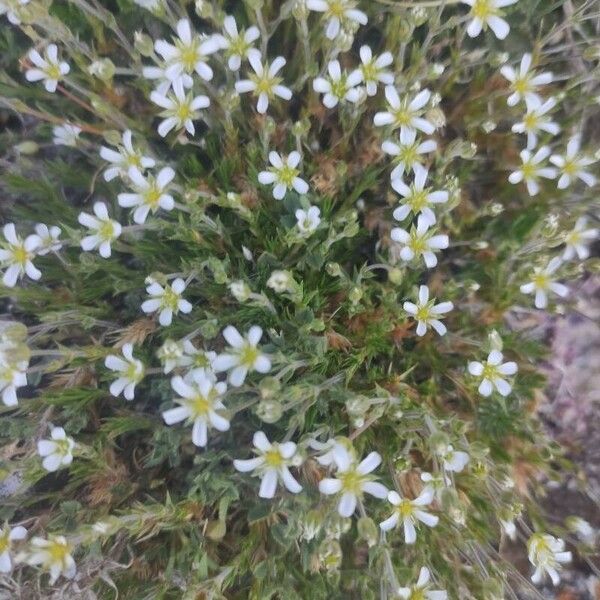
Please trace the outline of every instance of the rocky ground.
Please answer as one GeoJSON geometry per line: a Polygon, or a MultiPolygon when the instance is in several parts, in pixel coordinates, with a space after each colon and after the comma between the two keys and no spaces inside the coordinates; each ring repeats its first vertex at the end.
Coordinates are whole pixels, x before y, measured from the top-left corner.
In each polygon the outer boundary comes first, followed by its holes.
{"type": "MultiPolygon", "coordinates": [[[[545,340],[552,350],[547,361],[542,367],[548,378],[548,387],[538,404],[538,411],[550,434],[567,449],[568,457],[575,465],[573,472],[568,474],[563,485],[549,484],[545,505],[551,519],[562,523],[568,515],[577,515],[587,520],[596,530],[600,530],[600,277],[590,277],[572,287],[572,295],[575,299],[574,309],[558,315],[550,315],[542,312],[516,311],[510,318],[512,326],[545,340]]],[[[578,558],[564,571],[561,585],[556,589],[541,590],[542,597],[549,600],[600,600],[600,555],[592,555],[586,560],[578,558]]],[[[514,560],[525,576],[529,574],[526,556],[516,551],[514,560]]],[[[596,552],[599,545],[596,536],[596,552]]]]}

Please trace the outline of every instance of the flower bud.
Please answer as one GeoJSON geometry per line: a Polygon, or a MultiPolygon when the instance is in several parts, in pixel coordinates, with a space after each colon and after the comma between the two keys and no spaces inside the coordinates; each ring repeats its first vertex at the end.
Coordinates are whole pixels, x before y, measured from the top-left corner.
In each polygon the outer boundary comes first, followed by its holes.
{"type": "Polygon", "coordinates": [[[147,57],[151,57],[154,52],[154,46],[153,41],[148,35],[141,32],[134,32],[134,47],[142,56],[147,57]]]}
{"type": "Polygon", "coordinates": [[[230,282],[229,287],[230,291],[235,298],[240,302],[244,302],[248,300],[249,297],[252,292],[248,285],[242,281],[235,281],[231,283],[230,282]]]}
{"type": "Polygon", "coordinates": [[[292,290],[295,283],[291,274],[289,271],[281,270],[276,270],[272,272],[272,273],[267,282],[267,286],[272,289],[277,293],[281,293],[292,290]]]}
{"type": "Polygon", "coordinates": [[[19,143],[15,147],[15,149],[18,154],[25,155],[31,155],[37,153],[39,149],[39,145],[32,141],[27,141],[19,143]]]}
{"type": "Polygon", "coordinates": [[[88,73],[93,76],[105,82],[109,82],[114,76],[116,68],[113,62],[109,58],[105,58],[92,62],[88,68],[88,73]]]}
{"type": "Polygon", "coordinates": [[[378,528],[373,519],[366,517],[361,517],[357,523],[357,529],[359,537],[367,542],[367,545],[370,547],[374,546],[378,541],[379,537],[379,532],[378,528]]]}

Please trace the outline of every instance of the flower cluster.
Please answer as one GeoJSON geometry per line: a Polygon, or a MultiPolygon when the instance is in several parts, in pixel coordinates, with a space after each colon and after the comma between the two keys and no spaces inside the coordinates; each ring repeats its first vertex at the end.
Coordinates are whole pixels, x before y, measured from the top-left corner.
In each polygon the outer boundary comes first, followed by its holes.
{"type": "MultiPolygon", "coordinates": [[[[576,120],[566,76],[546,71],[550,53],[564,55],[536,6],[535,51],[512,57],[490,49],[506,48],[511,24],[527,7],[515,0],[408,3],[325,0],[174,3],[162,0],[107,3],[83,0],[50,9],[40,0],[0,0],[0,12],[16,29],[21,61],[1,80],[8,91],[1,105],[22,116],[22,133],[0,134],[8,149],[0,158],[11,169],[0,180],[11,220],[3,226],[0,253],[5,309],[24,323],[0,322],[0,393],[7,420],[0,437],[17,437],[0,454],[0,497],[7,500],[0,535],[0,574],[42,569],[64,597],[79,596],[87,583],[154,597],[246,595],[324,597],[340,594],[438,600],[461,593],[483,598],[504,596],[505,566],[491,551],[503,534],[515,539],[534,495],[508,475],[517,463],[548,464],[545,440],[528,408],[540,382],[517,371],[532,362],[504,317],[528,294],[537,309],[547,309],[551,296],[570,297],[566,283],[594,253],[596,214],[583,207],[597,182],[586,111],[576,120]],[[139,546],[147,554],[133,557],[126,577],[121,566],[139,546]],[[353,572],[339,579],[343,552],[353,572]],[[46,526],[64,526],[63,533],[37,535],[46,526]],[[539,217],[555,206],[562,217],[539,217]],[[443,574],[446,561],[457,581],[443,574]]],[[[573,557],[562,539],[537,531],[526,544],[535,584],[560,582],[559,568],[573,557]]],[[[595,532],[578,521],[574,530],[589,542],[595,532]]],[[[14,39],[0,31],[4,49],[14,39]]],[[[584,76],[568,84],[583,90],[584,76]]]]}

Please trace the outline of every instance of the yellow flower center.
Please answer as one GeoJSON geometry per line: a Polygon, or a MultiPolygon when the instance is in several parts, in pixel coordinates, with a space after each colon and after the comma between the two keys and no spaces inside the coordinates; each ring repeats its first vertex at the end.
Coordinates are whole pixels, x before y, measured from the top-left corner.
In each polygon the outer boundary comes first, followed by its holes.
{"type": "Polygon", "coordinates": [[[342,0],[332,0],[329,4],[329,14],[334,17],[336,17],[340,19],[344,16],[346,7],[345,6],[345,2],[342,0]]]}
{"type": "Polygon", "coordinates": [[[140,369],[138,363],[130,363],[128,368],[126,372],[126,377],[130,380],[136,382],[140,381],[142,377],[143,373],[143,369],[140,369]]]}
{"type": "Polygon", "coordinates": [[[525,116],[523,121],[526,129],[528,131],[536,129],[539,123],[539,116],[535,113],[527,113],[525,116]]]}
{"type": "Polygon", "coordinates": [[[527,77],[518,77],[515,81],[513,85],[515,91],[520,94],[525,94],[530,88],[529,82],[527,77]]]}
{"type": "Polygon", "coordinates": [[[424,307],[419,307],[415,315],[415,319],[419,320],[420,321],[426,321],[428,320],[430,315],[430,311],[428,306],[422,306],[424,307]]]}
{"type": "Polygon", "coordinates": [[[422,589],[413,589],[409,598],[409,600],[426,600],[425,591],[422,589]]]}
{"type": "Polygon", "coordinates": [[[472,8],[472,12],[473,16],[485,21],[491,16],[497,14],[497,9],[495,8],[490,0],[476,0],[472,8]]]}
{"type": "Polygon", "coordinates": [[[139,155],[134,153],[135,154],[128,154],[126,158],[126,162],[128,166],[132,166],[139,167],[141,166],[141,160],[139,155]]]}
{"type": "Polygon", "coordinates": [[[200,368],[207,368],[211,365],[208,359],[205,354],[201,353],[194,355],[194,359],[193,362],[195,367],[200,368]]]}
{"type": "Polygon", "coordinates": [[[7,530],[0,535],[0,555],[9,550],[10,546],[9,531],[7,530]]]}
{"type": "Polygon", "coordinates": [[[244,56],[249,48],[249,44],[247,44],[242,34],[236,37],[231,39],[228,51],[229,56],[239,55],[240,56],[244,56]]]}
{"type": "Polygon", "coordinates": [[[403,519],[408,518],[412,516],[414,512],[414,508],[411,502],[406,499],[402,499],[400,503],[396,509],[399,514],[403,519]]]}
{"type": "Polygon", "coordinates": [[[393,111],[396,126],[406,126],[410,124],[414,115],[412,111],[411,111],[406,107],[401,107],[398,109],[393,111]]]}
{"type": "Polygon", "coordinates": [[[157,187],[156,183],[152,183],[149,189],[144,192],[144,199],[145,203],[149,205],[152,209],[156,209],[162,195],[162,191],[157,187]]]}
{"type": "Polygon", "coordinates": [[[581,232],[577,231],[572,231],[567,234],[565,238],[565,242],[569,245],[575,245],[581,242],[582,238],[581,236],[581,232]]]}
{"type": "Polygon", "coordinates": [[[408,245],[413,251],[417,255],[421,254],[427,250],[427,246],[426,241],[424,237],[420,237],[414,229],[411,234],[411,238],[409,241],[408,245]]]}
{"type": "Polygon", "coordinates": [[[278,449],[274,448],[267,451],[264,455],[265,463],[267,466],[276,468],[281,466],[284,464],[284,460],[280,453],[278,449]]]}
{"type": "Polygon", "coordinates": [[[45,72],[48,78],[49,79],[53,80],[57,80],[61,78],[61,73],[58,65],[54,64],[50,64],[46,69],[45,72]]]}
{"type": "Polygon", "coordinates": [[[536,172],[536,166],[530,162],[526,162],[522,165],[521,169],[524,179],[527,180],[535,179],[537,177],[536,172]]]}
{"type": "Polygon", "coordinates": [[[259,355],[259,351],[254,347],[248,344],[242,349],[240,356],[240,360],[242,364],[250,367],[254,364],[259,355]]]}
{"type": "Polygon", "coordinates": [[[414,144],[410,146],[401,146],[400,152],[398,156],[398,160],[407,164],[412,164],[416,162],[421,162],[417,150],[417,144],[414,144]]]}
{"type": "Polygon", "coordinates": [[[187,101],[178,105],[176,112],[176,115],[179,120],[183,122],[192,117],[192,112],[189,104],[187,101]]]}
{"type": "Polygon", "coordinates": [[[423,190],[419,191],[412,189],[413,193],[407,200],[408,203],[413,211],[413,212],[417,213],[418,212],[428,205],[428,190],[423,190]]]}
{"type": "Polygon", "coordinates": [[[564,165],[563,168],[563,172],[568,175],[573,176],[577,174],[579,170],[579,168],[576,161],[574,160],[566,160],[564,165]]]}
{"type": "Polygon", "coordinates": [[[298,170],[287,165],[284,165],[278,172],[278,176],[280,181],[286,185],[287,187],[291,187],[294,179],[298,174],[299,172],[298,170]]]}
{"type": "Polygon", "coordinates": [[[48,548],[48,552],[52,563],[64,563],[67,556],[70,552],[70,546],[65,542],[57,541],[53,541],[51,545],[48,548]]]}
{"type": "Polygon", "coordinates": [[[66,456],[69,454],[70,450],[69,445],[69,441],[66,439],[60,439],[58,440],[53,440],[56,446],[56,450],[55,453],[60,455],[62,456],[66,456]]]}
{"type": "Polygon", "coordinates": [[[203,416],[207,415],[212,405],[209,399],[199,394],[192,399],[190,408],[191,408],[194,414],[193,417],[203,416]]]}
{"type": "Polygon", "coordinates": [[[162,298],[162,303],[163,307],[169,308],[174,311],[176,311],[178,307],[179,299],[179,295],[174,292],[171,287],[167,286],[164,291],[162,298]]]}
{"type": "Polygon", "coordinates": [[[13,246],[13,258],[14,262],[21,265],[25,265],[30,258],[30,255],[22,244],[18,246],[13,246]]]}
{"type": "Polygon", "coordinates": [[[363,79],[366,81],[375,81],[377,78],[378,70],[373,61],[366,64],[362,64],[361,68],[363,75],[363,79]]]}
{"type": "Polygon", "coordinates": [[[549,276],[542,272],[534,275],[533,280],[534,285],[536,289],[543,290],[548,289],[551,282],[549,276]]]}
{"type": "Polygon", "coordinates": [[[361,491],[361,484],[363,483],[364,477],[354,469],[338,474],[338,478],[342,481],[342,490],[346,492],[351,492],[358,495],[361,491]]]}
{"type": "Polygon", "coordinates": [[[484,379],[492,380],[498,377],[498,373],[497,366],[486,363],[483,370],[481,377],[484,379]]]}
{"type": "Polygon", "coordinates": [[[196,64],[200,59],[198,51],[198,40],[193,40],[189,46],[184,45],[180,43],[175,43],[178,47],[180,54],[180,61],[184,66],[185,70],[189,73],[194,72],[196,64]]]}
{"type": "Polygon", "coordinates": [[[112,240],[114,236],[114,226],[112,221],[105,221],[101,226],[98,231],[98,235],[104,240],[112,240]]]}
{"type": "Polygon", "coordinates": [[[330,81],[331,85],[331,93],[338,98],[343,98],[348,91],[346,83],[346,77],[342,76],[342,78],[336,81],[332,80],[330,81]]]}

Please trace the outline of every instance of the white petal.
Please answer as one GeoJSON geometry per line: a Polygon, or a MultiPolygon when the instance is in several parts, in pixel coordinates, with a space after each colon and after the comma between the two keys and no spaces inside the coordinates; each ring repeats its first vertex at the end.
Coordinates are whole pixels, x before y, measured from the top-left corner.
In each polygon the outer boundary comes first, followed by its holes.
{"type": "Polygon", "coordinates": [[[259,492],[259,497],[268,499],[273,498],[277,487],[277,471],[274,469],[268,469],[264,474],[262,478],[260,487],[259,492]]]}
{"type": "Polygon", "coordinates": [[[351,517],[355,510],[356,509],[357,499],[355,494],[349,492],[345,492],[342,496],[339,502],[338,507],[338,513],[343,517],[351,517]]]}

